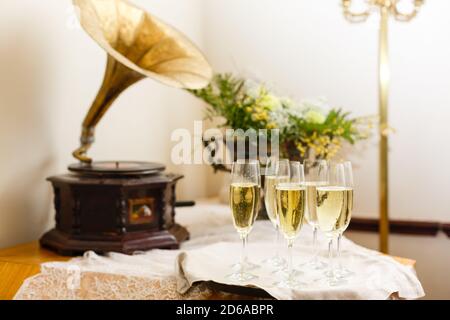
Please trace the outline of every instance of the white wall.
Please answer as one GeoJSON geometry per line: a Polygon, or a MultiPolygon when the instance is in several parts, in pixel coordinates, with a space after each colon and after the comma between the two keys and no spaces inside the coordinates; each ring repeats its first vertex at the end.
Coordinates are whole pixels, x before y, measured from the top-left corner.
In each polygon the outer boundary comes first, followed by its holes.
{"type": "MultiPolygon", "coordinates": [[[[53,222],[52,198],[50,186],[45,180],[47,176],[65,172],[67,165],[74,162],[70,153],[77,147],[82,121],[101,83],[107,54],[79,28],[72,28],[74,19],[71,0],[1,0],[0,8],[0,248],[37,239],[53,222]]],[[[95,159],[110,159],[156,161],[167,164],[169,170],[187,175],[178,188],[180,198],[191,198],[204,195],[206,187],[203,182],[207,171],[205,167],[174,166],[170,164],[170,135],[172,129],[180,127],[192,128],[192,121],[203,117],[201,103],[183,91],[166,87],[151,80],[144,80],[131,88],[117,100],[98,127],[95,144],[91,151],[95,159]]],[[[199,0],[180,1],[176,0],[134,1],[183,31],[202,48],[202,13],[199,0]]]]}
{"type": "MultiPolygon", "coordinates": [[[[355,115],[372,115],[378,113],[377,94],[377,63],[378,33],[375,21],[364,24],[351,25],[343,17],[339,0],[226,0],[204,0],[207,7],[205,40],[208,56],[217,70],[240,72],[267,81],[281,92],[300,98],[319,96],[326,96],[332,104],[344,107],[355,115]]],[[[390,210],[393,218],[450,221],[450,147],[450,127],[447,122],[450,115],[450,20],[447,15],[450,10],[450,2],[435,0],[426,2],[418,17],[410,23],[391,22],[390,33],[392,76],[390,114],[390,124],[398,131],[391,138],[390,158],[391,170],[390,188],[391,201],[390,210]]],[[[377,216],[377,182],[378,158],[377,139],[356,146],[351,156],[356,168],[356,213],[361,216],[377,216]]]]}

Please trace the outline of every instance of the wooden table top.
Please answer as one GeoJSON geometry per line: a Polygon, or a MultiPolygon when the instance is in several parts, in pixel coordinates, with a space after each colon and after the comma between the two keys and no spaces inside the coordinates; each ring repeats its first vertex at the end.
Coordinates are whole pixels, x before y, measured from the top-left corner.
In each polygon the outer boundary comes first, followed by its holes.
{"type": "Polygon", "coordinates": [[[39,273],[41,263],[56,261],[66,261],[70,259],[69,257],[63,257],[40,247],[39,243],[37,241],[25,244],[6,249],[0,250],[0,300],[7,300],[12,299],[22,284],[24,280],[39,273]]]}
{"type": "MultiPolygon", "coordinates": [[[[0,250],[0,300],[8,300],[13,299],[15,295],[23,283],[25,279],[37,274],[40,272],[40,266],[42,263],[56,261],[67,261],[72,258],[60,256],[46,249],[40,247],[38,241],[29,243],[6,249],[0,250]]],[[[415,265],[415,261],[410,259],[394,257],[400,263],[414,267],[415,265]]]]}

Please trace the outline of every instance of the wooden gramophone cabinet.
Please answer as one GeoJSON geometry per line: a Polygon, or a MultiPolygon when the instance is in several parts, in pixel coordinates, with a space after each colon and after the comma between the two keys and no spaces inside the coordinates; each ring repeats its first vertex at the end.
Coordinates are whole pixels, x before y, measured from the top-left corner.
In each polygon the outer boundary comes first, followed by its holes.
{"type": "Polygon", "coordinates": [[[181,175],[163,173],[164,167],[160,165],[147,163],[116,163],[98,162],[95,167],[78,164],[70,167],[71,173],[48,178],[54,188],[54,204],[56,212],[56,227],[44,235],[41,240],[41,245],[52,249],[63,255],[75,255],[90,250],[101,253],[110,251],[130,254],[138,250],[144,250],[156,248],[178,248],[180,243],[189,237],[187,230],[174,222],[175,192],[175,186],[181,175]]]}

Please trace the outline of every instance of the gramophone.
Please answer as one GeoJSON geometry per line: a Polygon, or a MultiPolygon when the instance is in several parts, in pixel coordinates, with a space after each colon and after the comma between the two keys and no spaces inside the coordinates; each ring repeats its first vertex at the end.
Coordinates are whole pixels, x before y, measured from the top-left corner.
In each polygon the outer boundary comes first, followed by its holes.
{"type": "Polygon", "coordinates": [[[102,85],[83,122],[80,147],[72,153],[79,162],[69,166],[69,173],[48,178],[53,185],[56,227],[41,237],[40,244],[63,255],[73,255],[92,250],[100,253],[112,251],[126,253],[157,248],[176,248],[190,236],[185,228],[175,223],[175,186],[181,175],[164,173],[165,165],[154,163],[111,161],[93,161],[87,154],[94,141],[95,128],[114,101],[123,91],[138,81],[148,77],[175,88],[196,89],[206,86],[212,77],[212,70],[201,52],[181,33],[147,12],[124,0],[73,0],[78,10],[81,26],[108,54],[105,76],[102,85]]]}

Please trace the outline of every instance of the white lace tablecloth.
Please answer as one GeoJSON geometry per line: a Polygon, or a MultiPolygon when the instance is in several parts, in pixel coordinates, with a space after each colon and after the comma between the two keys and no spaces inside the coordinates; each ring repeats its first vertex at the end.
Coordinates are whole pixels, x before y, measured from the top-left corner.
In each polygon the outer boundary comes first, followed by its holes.
{"type": "MultiPolygon", "coordinates": [[[[154,250],[146,252],[139,252],[131,256],[114,253],[103,256],[88,251],[83,257],[75,258],[67,262],[54,262],[42,264],[40,274],[26,280],[14,299],[210,299],[227,297],[216,293],[203,283],[195,284],[197,280],[220,280],[222,272],[212,269],[201,269],[212,264],[201,263],[208,260],[215,261],[216,266],[223,266],[239,257],[239,239],[232,225],[231,217],[228,206],[208,201],[189,208],[178,208],[177,213],[177,221],[188,228],[192,239],[182,244],[181,250],[154,250]],[[220,253],[220,245],[229,251],[226,255],[220,253]],[[179,277],[180,264],[184,273],[183,277],[179,277]],[[184,262],[179,264],[180,256],[184,262]],[[211,257],[211,252],[217,256],[211,257]]],[[[424,295],[423,289],[412,267],[402,265],[391,258],[359,246],[344,238],[343,243],[343,260],[358,274],[364,274],[365,280],[339,287],[332,288],[326,287],[319,283],[317,287],[311,286],[302,291],[291,294],[268,288],[272,295],[279,298],[320,299],[384,299],[396,294],[402,298],[418,298],[424,295]],[[389,271],[380,274],[379,269],[389,271]]],[[[261,251],[268,256],[272,255],[275,232],[269,221],[257,221],[250,237],[250,246],[257,249],[249,250],[249,259],[257,262],[262,259],[261,251]]],[[[300,262],[309,258],[311,253],[311,230],[304,226],[294,248],[295,261],[300,262]]],[[[326,243],[324,238],[319,237],[319,246],[324,249],[321,255],[325,256],[326,243]]]]}

